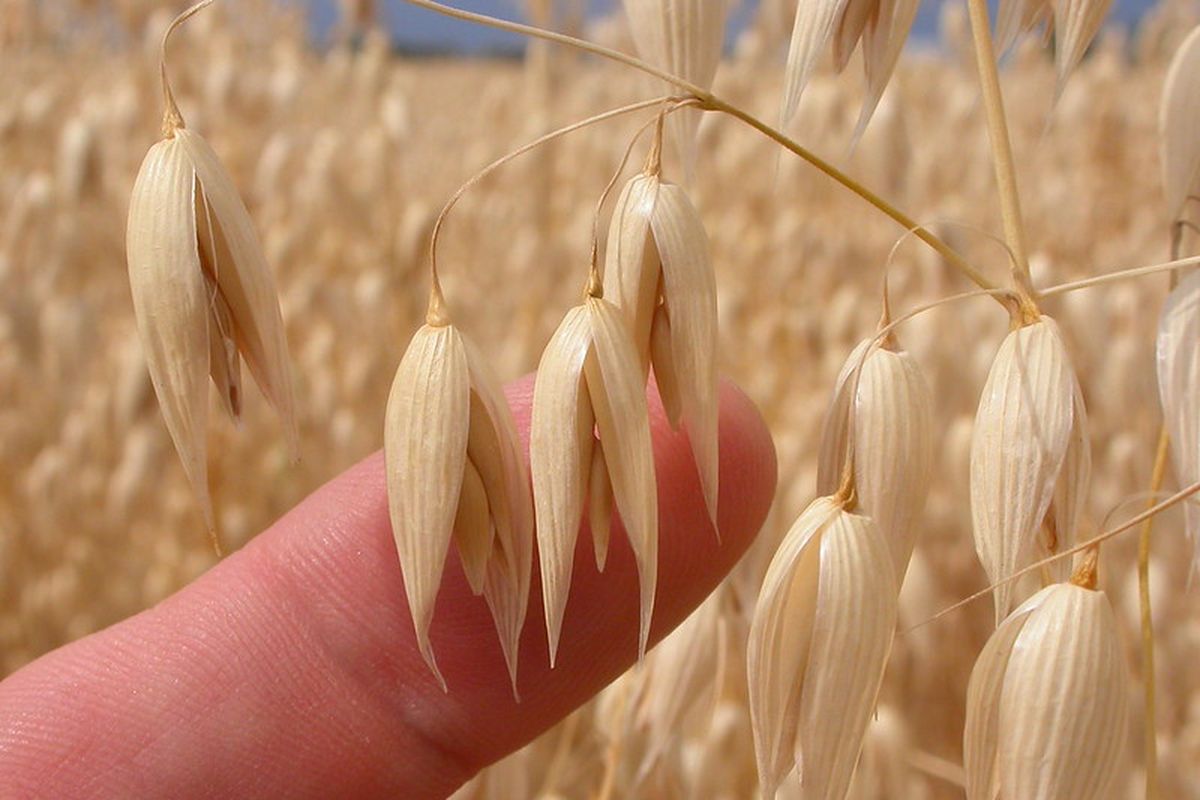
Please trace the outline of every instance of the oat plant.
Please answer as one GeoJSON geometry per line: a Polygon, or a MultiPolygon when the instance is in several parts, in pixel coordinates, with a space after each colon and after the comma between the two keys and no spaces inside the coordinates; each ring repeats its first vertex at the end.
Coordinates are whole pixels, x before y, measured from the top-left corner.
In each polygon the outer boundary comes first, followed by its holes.
{"type": "MultiPolygon", "coordinates": [[[[1146,794],[1158,797],[1149,574],[1151,519],[1182,503],[1194,544],[1200,461],[1200,291],[1194,254],[1200,237],[1200,30],[1183,41],[1167,74],[1159,126],[1171,262],[1103,273],[1087,264],[1084,279],[1051,286],[1031,244],[1018,178],[1039,198],[1049,177],[1018,166],[1005,101],[997,58],[1030,30],[1055,34],[1052,112],[1067,114],[1064,88],[1079,71],[1109,9],[1106,0],[1004,0],[994,33],[985,0],[966,1],[1007,261],[996,270],[799,141],[716,93],[728,8],[723,0],[626,0],[624,7],[637,53],[421,0],[415,6],[576,49],[633,68],[667,95],[616,108],[563,127],[498,160],[467,181],[439,216],[413,212],[414,239],[429,239],[427,311],[394,372],[371,363],[361,371],[394,374],[382,422],[390,518],[416,641],[443,689],[454,692],[437,667],[435,605],[448,556],[458,557],[469,588],[488,603],[516,696],[521,683],[517,656],[537,567],[550,666],[556,663],[580,545],[603,573],[613,535],[627,538],[639,574],[638,668],[608,690],[587,721],[604,742],[603,791],[624,781],[631,796],[673,771],[702,777],[741,738],[754,751],[748,781],[763,794],[839,800],[854,791],[859,754],[887,750],[871,740],[872,720],[889,701],[889,657],[905,610],[904,585],[930,569],[917,540],[949,506],[970,509],[971,540],[989,584],[974,597],[993,595],[995,628],[977,659],[964,696],[963,766],[917,752],[906,760],[975,798],[1092,798],[1125,786],[1129,681],[1119,616],[1098,583],[1100,543],[1143,525],[1138,575],[1146,691],[1146,794]],[[927,246],[938,295],[894,317],[885,282],[882,318],[871,332],[860,323],[868,294],[853,288],[844,312],[855,335],[828,402],[780,403],[781,413],[810,416],[812,429],[787,448],[816,454],[815,487],[787,485],[774,514],[792,526],[764,543],[688,623],[648,656],[659,569],[659,505],[648,392],[660,398],[669,424],[687,433],[710,526],[688,535],[721,538],[717,394],[721,259],[731,257],[701,186],[719,148],[696,132],[705,114],[732,120],[802,160],[927,246]],[[468,303],[442,288],[437,250],[446,214],[460,197],[513,158],[594,125],[639,113],[646,118],[625,153],[646,145],[644,166],[622,185],[603,236],[598,208],[591,237],[557,278],[574,288],[574,302],[541,310],[558,321],[537,363],[527,454],[488,349],[476,345],[468,303]],[[1112,427],[1091,425],[1089,381],[1071,302],[1085,290],[1117,287],[1162,272],[1172,276],[1155,343],[1163,433],[1147,511],[1090,539],[1093,511],[1118,505],[1098,484],[1136,492],[1111,474],[1112,427]],[[984,300],[1008,332],[982,334],[975,352],[987,376],[975,387],[963,359],[930,371],[912,342],[932,309],[984,300]],[[942,456],[962,466],[958,496],[927,478],[942,456]],[[956,429],[940,423],[957,392],[974,405],[956,429]],[[941,290],[946,269],[977,287],[954,295],[941,290]],[[699,717],[708,731],[695,742],[676,729],[699,717]],[[1163,500],[1167,453],[1181,489],[1163,500]],[[639,753],[623,745],[627,736],[649,742],[639,753]]],[[[208,487],[208,384],[235,420],[244,411],[243,360],[296,447],[298,406],[278,294],[255,223],[213,149],[186,125],[167,78],[166,45],[178,27],[212,2],[203,0],[168,24],[159,47],[164,137],[146,156],[133,188],[125,243],[137,328],[159,408],[210,531],[217,529],[208,487]]],[[[851,145],[891,114],[884,99],[918,9],[914,0],[805,0],[797,4],[776,109],[804,138],[803,111],[822,102],[816,84],[826,58],[841,72],[858,51],[866,80],[851,145]]],[[[88,191],[95,141],[84,124],[63,140],[65,196],[88,191]]],[[[799,326],[802,313],[771,287],[729,301],[799,326]]],[[[827,324],[838,312],[829,276],[813,276],[803,298],[827,324]]],[[[344,148],[327,138],[304,187],[329,182],[344,148]]],[[[780,398],[806,364],[791,361],[766,368],[780,398]]],[[[262,160],[281,165],[303,146],[279,133],[262,160]]],[[[21,193],[16,221],[35,219],[44,186],[21,193]]],[[[376,145],[404,126],[404,113],[388,106],[376,145]]],[[[745,213],[737,182],[720,188],[730,213],[745,213]]],[[[267,243],[283,254],[308,232],[294,230],[267,243]]],[[[548,758],[547,796],[568,754],[548,758]]],[[[370,185],[372,165],[346,182],[370,185]]],[[[831,224],[823,237],[859,236],[831,224]]],[[[270,91],[289,92],[283,70],[270,91]]],[[[267,165],[263,183],[288,171],[267,165]]],[[[623,175],[623,159],[598,205],[623,175]]],[[[208,123],[235,125],[233,112],[208,123]]],[[[356,66],[371,77],[369,54],[356,66]]],[[[551,280],[533,270],[530,285],[551,280]]]]}

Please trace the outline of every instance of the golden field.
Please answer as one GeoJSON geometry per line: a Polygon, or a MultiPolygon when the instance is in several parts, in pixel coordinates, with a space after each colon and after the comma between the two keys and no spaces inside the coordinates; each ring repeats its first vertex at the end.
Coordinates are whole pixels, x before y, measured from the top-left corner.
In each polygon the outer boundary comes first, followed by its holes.
{"type": "MultiPolygon", "coordinates": [[[[199,16],[171,42],[172,81],[189,125],[212,143],[243,192],[276,275],[296,373],[303,460],[290,466],[278,424],[253,392],[240,431],[214,414],[209,474],[225,549],[234,550],[320,484],[382,445],[382,413],[397,361],[425,312],[428,235],[441,204],[477,169],[547,130],[658,91],[624,68],[554,52],[550,70],[538,62],[400,58],[375,34],[353,48],[314,49],[296,17],[246,5],[199,16]]],[[[159,132],[158,39],[170,16],[134,8],[118,19],[84,3],[71,24],[44,18],[36,26],[14,2],[0,14],[0,677],[51,649],[152,605],[215,563],[198,511],[156,406],[135,330],[125,268],[124,219],[137,166],[159,132]]],[[[550,733],[465,787],[463,797],[749,797],[757,780],[745,698],[745,631],[766,563],[787,526],[815,494],[815,458],[829,392],[850,348],[875,329],[886,267],[895,311],[972,288],[918,241],[906,240],[889,266],[889,252],[903,231],[832,182],[730,118],[704,120],[692,193],[708,228],[720,291],[721,366],[759,404],[776,440],[781,476],[774,510],[757,543],[721,590],[721,616],[730,640],[722,683],[697,701],[693,729],[646,775],[638,775],[646,729],[629,701],[641,677],[634,673],[550,733]]],[[[1055,106],[1053,62],[1028,41],[1003,73],[1036,282],[1041,286],[1168,259],[1156,126],[1165,63],[1200,11],[1184,5],[1159,8],[1133,40],[1105,35],[1055,106]]],[[[449,218],[441,246],[442,273],[459,320],[509,380],[532,370],[546,341],[585,283],[594,204],[646,112],[585,130],[521,157],[472,189],[449,218]]],[[[807,92],[792,134],[937,231],[1000,282],[1006,275],[998,208],[985,128],[962,18],[943,18],[947,54],[907,57],[860,146],[846,154],[861,95],[858,76],[821,74],[807,92]]],[[[1082,539],[1143,506],[1161,419],[1154,369],[1154,334],[1167,278],[1156,276],[1077,292],[1046,302],[1068,340],[1089,410],[1095,467],[1082,539]]],[[[988,299],[972,299],[919,316],[897,334],[925,371],[935,398],[936,448],[920,542],[901,598],[902,631],[987,585],[972,545],[967,460],[974,409],[1007,320],[988,299]]],[[[964,695],[973,662],[993,627],[988,599],[897,637],[852,797],[959,798],[964,695]]],[[[1176,510],[1156,522],[1151,568],[1158,663],[1158,740],[1163,796],[1200,799],[1200,602],[1188,585],[1191,548],[1176,510]]],[[[1127,797],[1141,797],[1142,706],[1134,532],[1104,547],[1100,581],[1121,621],[1131,675],[1127,797]]],[[[772,121],[778,108],[783,65],[764,25],[733,50],[716,79],[718,93],[772,121]]],[[[618,24],[598,32],[621,44],[618,24]]]]}

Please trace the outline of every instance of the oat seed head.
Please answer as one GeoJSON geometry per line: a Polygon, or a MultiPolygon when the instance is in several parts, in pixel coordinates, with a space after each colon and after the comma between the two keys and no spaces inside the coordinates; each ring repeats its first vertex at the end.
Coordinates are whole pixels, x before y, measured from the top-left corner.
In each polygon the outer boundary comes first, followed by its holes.
{"type": "Polygon", "coordinates": [[[1105,594],[1068,583],[1057,583],[1042,589],[1009,616],[997,629],[976,661],[968,689],[964,747],[968,800],[989,800],[996,797],[1019,797],[1034,800],[1082,800],[1108,796],[1118,787],[1127,735],[1127,676],[1116,620],[1105,594]]]}
{"type": "Polygon", "coordinates": [[[875,347],[863,361],[863,353],[875,340],[871,339],[858,343],[840,372],[823,426],[818,467],[817,492],[832,495],[843,481],[850,436],[854,436],[853,481],[862,512],[874,519],[889,545],[898,583],[902,583],[919,530],[917,521],[925,502],[933,448],[932,402],[927,384],[915,359],[905,351],[875,347]],[[861,363],[853,409],[849,398],[854,389],[854,373],[861,363]]]}
{"type": "Polygon", "coordinates": [[[447,688],[436,663],[429,633],[445,560],[451,541],[455,541],[471,590],[484,596],[492,613],[511,679],[516,692],[517,646],[523,625],[530,583],[532,551],[532,516],[528,479],[512,414],[497,381],[474,345],[453,325],[424,326],[415,333],[396,372],[386,409],[384,444],[390,517],[409,605],[422,655],[443,687],[447,688]]]}
{"type": "MultiPolygon", "coordinates": [[[[543,353],[535,384],[530,439],[530,461],[550,658],[553,667],[570,587],[576,541],[587,491],[594,482],[588,471],[598,464],[606,468],[613,501],[634,552],[640,587],[639,657],[645,654],[657,578],[657,494],[644,380],[635,347],[619,310],[604,298],[590,297],[568,312],[543,353]],[[601,448],[603,459],[592,458],[595,447],[601,448]]],[[[591,501],[602,502],[608,493],[600,492],[591,501]]],[[[597,561],[602,546],[597,544],[597,561]]]]}
{"type": "Polygon", "coordinates": [[[619,307],[633,334],[644,376],[652,363],[658,388],[673,427],[685,426],[699,470],[708,514],[716,530],[718,489],[717,298],[715,277],[709,254],[709,242],[701,218],[682,187],[651,174],[641,174],[627,183],[618,199],[610,226],[605,271],[606,297],[619,307]]]}
{"type": "Polygon", "coordinates": [[[761,790],[770,799],[794,765],[799,775],[800,797],[839,800],[846,795],[876,700],[893,637],[897,611],[897,588],[887,543],[871,518],[843,510],[836,499],[825,496],[814,501],[797,519],[770,562],[754,612],[747,644],[747,678],[750,708],[761,790]]]}
{"type": "MultiPolygon", "coordinates": [[[[970,494],[976,552],[992,583],[1011,574],[1032,560],[1039,532],[1053,499],[1075,423],[1074,410],[1077,381],[1067,352],[1055,323],[1045,316],[1037,322],[1017,328],[1005,337],[988,374],[976,415],[970,454],[970,494]]],[[[994,592],[997,625],[1011,608],[1012,586],[1006,582],[994,592]]]]}

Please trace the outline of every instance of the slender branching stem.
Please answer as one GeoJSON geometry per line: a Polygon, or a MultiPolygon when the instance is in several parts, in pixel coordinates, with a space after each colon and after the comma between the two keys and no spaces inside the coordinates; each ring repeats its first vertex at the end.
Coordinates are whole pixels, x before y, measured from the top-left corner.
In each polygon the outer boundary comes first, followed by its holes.
{"type": "Polygon", "coordinates": [[[976,593],[959,601],[906,630],[905,633],[911,632],[977,600],[990,594],[998,587],[1015,581],[1030,573],[1040,569],[1059,560],[1097,546],[1106,541],[1130,530],[1170,508],[1200,493],[1200,481],[1186,487],[1162,501],[1148,508],[1122,525],[1104,532],[1069,549],[1035,562],[988,586],[976,593]]]}
{"type": "Polygon", "coordinates": [[[1039,291],[1038,296],[1043,298],[1116,282],[1131,279],[1162,272],[1173,272],[1186,268],[1200,265],[1200,255],[1147,266],[1117,271],[1079,280],[1056,285],[1039,291]]]}
{"type": "Polygon", "coordinates": [[[201,10],[210,5],[215,0],[201,0],[177,16],[168,26],[164,32],[160,44],[160,75],[164,105],[164,116],[162,126],[162,132],[165,138],[172,138],[176,130],[185,127],[184,120],[175,100],[170,84],[166,64],[166,49],[169,38],[176,29],[201,10]]]}
{"type": "Polygon", "coordinates": [[[426,323],[436,326],[448,324],[449,318],[445,300],[439,277],[437,256],[441,230],[449,213],[468,190],[493,172],[514,159],[553,140],[583,128],[624,115],[656,106],[673,98],[663,97],[630,104],[595,115],[550,132],[497,159],[475,174],[458,189],[446,203],[435,222],[430,241],[430,296],[426,323]]]}
{"type": "Polygon", "coordinates": [[[697,99],[701,108],[725,113],[756,129],[862,198],[906,229],[915,227],[915,235],[930,246],[948,262],[981,288],[995,288],[983,275],[973,268],[965,258],[937,236],[916,223],[907,215],[859,182],[763,121],[692,82],[669,73],[631,55],[585,40],[536,27],[463,10],[430,0],[404,0],[413,5],[451,17],[572,47],[629,66],[666,82],[697,99]]]}
{"type": "Polygon", "coordinates": [[[758,131],[789,151],[805,160],[818,170],[859,196],[924,242],[981,289],[991,289],[996,287],[950,245],[866,186],[793,140],[782,132],[739,108],[716,97],[709,96],[703,107],[729,115],[758,131]]]}
{"type": "Polygon", "coordinates": [[[1006,238],[1014,256],[1013,273],[1014,281],[1024,304],[1032,303],[1033,288],[1030,272],[1014,162],[1000,84],[996,57],[991,33],[987,0],[967,0],[970,22],[981,86],[1006,238]]]}

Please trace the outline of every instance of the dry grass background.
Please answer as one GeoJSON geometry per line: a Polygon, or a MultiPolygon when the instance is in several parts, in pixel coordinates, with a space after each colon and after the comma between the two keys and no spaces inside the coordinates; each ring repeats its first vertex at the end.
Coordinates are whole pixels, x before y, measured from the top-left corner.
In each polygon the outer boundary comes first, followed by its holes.
{"type": "MultiPolygon", "coordinates": [[[[101,3],[5,3],[0,14],[0,677],[53,648],[148,607],[214,563],[192,496],[159,416],[137,342],[125,271],[123,235],[129,192],[141,158],[158,133],[160,110],[155,59],[159,34],[170,17],[147,3],[125,3],[118,23],[101,3]],[[55,12],[81,14],[61,27],[55,12]]],[[[171,44],[175,89],[190,125],[211,141],[241,187],[276,273],[296,369],[304,461],[289,467],[280,434],[260,397],[249,398],[243,431],[214,416],[210,476],[224,538],[232,550],[321,483],[380,445],[382,411],[396,363],[424,311],[426,237],[441,202],[475,169],[556,125],[647,95],[649,84],[619,67],[558,56],[552,80],[515,62],[397,59],[372,36],[358,49],[311,50],[301,19],[244,2],[200,16],[171,44]]],[[[692,192],[709,228],[720,290],[721,364],[760,405],[776,438],[782,476],[775,513],[720,599],[732,643],[720,700],[708,718],[703,707],[662,765],[635,788],[641,735],[621,714],[635,675],[464,790],[464,797],[750,796],[756,778],[744,694],[744,632],[762,571],[786,526],[813,495],[821,418],[841,361],[877,321],[879,286],[888,251],[901,232],[851,195],[729,119],[709,119],[701,130],[701,167],[692,192]]],[[[1053,64],[1030,46],[1019,53],[1004,74],[1037,283],[1041,285],[1166,259],[1155,122],[1166,58],[1200,11],[1186,4],[1158,9],[1133,43],[1110,34],[1074,78],[1052,115],[1053,64]]],[[[442,252],[446,288],[467,331],[487,348],[505,378],[527,372],[584,278],[593,204],[639,120],[628,119],[573,136],[516,161],[469,193],[447,225],[442,252]]],[[[999,221],[982,113],[960,18],[951,11],[942,21],[950,52],[941,59],[909,57],[855,155],[843,157],[861,93],[857,78],[820,77],[810,88],[793,129],[802,142],[832,157],[1000,276],[1005,261],[999,246],[949,220],[995,231],[999,221]]],[[[902,628],[985,585],[971,545],[966,463],[975,404],[1007,320],[993,303],[978,299],[933,312],[900,330],[933,387],[938,442],[923,531],[902,597],[902,628]]],[[[1096,530],[1112,507],[1147,487],[1160,416],[1153,370],[1153,333],[1165,277],[1080,292],[1046,304],[1063,326],[1086,394],[1096,465],[1084,536],[1096,530]]],[[[860,797],[955,798],[966,679],[992,624],[985,600],[897,639],[855,789],[860,797]]],[[[1159,738],[1165,797],[1200,798],[1200,602],[1186,591],[1188,552],[1179,515],[1167,514],[1156,529],[1152,569],[1159,661],[1159,738]]],[[[764,27],[743,40],[718,77],[718,93],[773,119],[783,74],[764,27]]],[[[916,242],[907,242],[890,270],[894,306],[901,309],[969,287],[916,242]]],[[[1134,534],[1105,548],[1101,578],[1123,625],[1132,674],[1139,679],[1134,534]]],[[[1130,684],[1129,797],[1139,796],[1141,694],[1130,684]]]]}

